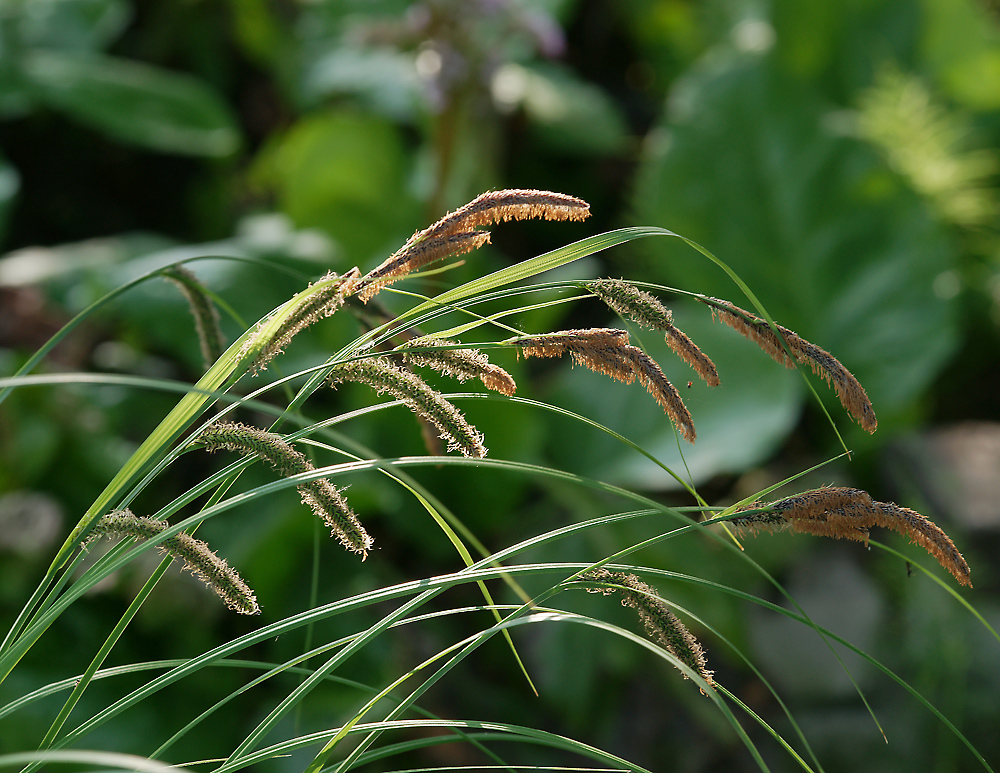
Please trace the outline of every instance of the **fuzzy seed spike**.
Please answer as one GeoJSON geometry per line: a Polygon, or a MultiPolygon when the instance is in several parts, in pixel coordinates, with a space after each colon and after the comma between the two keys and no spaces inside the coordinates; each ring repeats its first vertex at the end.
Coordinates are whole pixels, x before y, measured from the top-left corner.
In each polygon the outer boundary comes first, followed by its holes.
{"type": "Polygon", "coordinates": [[[576,363],[621,382],[631,384],[637,379],[664,410],[687,441],[695,443],[696,435],[693,420],[678,391],[666,377],[657,363],[640,349],[628,344],[628,332],[614,329],[596,328],[595,329],[569,330],[546,335],[521,337],[506,342],[517,346],[524,356],[557,357],[568,351],[576,363]]]}
{"type": "MultiPolygon", "coordinates": [[[[253,592],[236,571],[208,547],[206,543],[184,532],[180,532],[165,540],[158,548],[173,558],[183,559],[186,568],[207,585],[233,610],[240,614],[250,615],[259,614],[260,609],[253,592]]],[[[167,522],[136,516],[128,509],[114,511],[102,517],[95,526],[85,542],[85,546],[102,537],[121,539],[149,539],[157,537],[169,526],[167,522]]]]}
{"type": "MultiPolygon", "coordinates": [[[[278,329],[256,352],[249,369],[254,375],[266,369],[267,364],[285,348],[298,333],[318,321],[334,314],[344,303],[346,296],[354,291],[360,271],[356,267],[340,278],[331,271],[297,296],[295,307],[278,329]]],[[[256,335],[249,338],[244,345],[242,354],[245,356],[257,348],[262,324],[259,324],[256,335]]]]}
{"type": "MultiPolygon", "coordinates": [[[[636,609],[648,637],[700,676],[709,686],[713,686],[713,672],[707,669],[707,663],[702,646],[662,599],[653,587],[642,581],[636,575],[610,571],[602,568],[583,575],[580,579],[595,582],[606,583],[617,587],[594,588],[593,592],[605,594],[622,591],[622,605],[636,609]]],[[[690,678],[684,673],[684,679],[690,678]]]]}
{"type": "Polygon", "coordinates": [[[419,240],[438,237],[448,234],[470,231],[481,226],[512,220],[539,219],[562,221],[581,221],[589,216],[589,205],[584,201],[575,197],[555,192],[529,189],[505,189],[481,194],[467,204],[450,213],[424,231],[417,234],[412,238],[419,240]]]}
{"type": "Polygon", "coordinates": [[[471,425],[457,408],[415,374],[394,364],[385,357],[377,357],[357,360],[337,366],[332,373],[330,380],[332,387],[347,380],[362,383],[374,389],[379,393],[386,392],[402,402],[421,418],[431,423],[439,430],[441,438],[447,441],[447,450],[459,450],[463,455],[473,458],[484,458],[487,453],[482,434],[471,425]]]}
{"type": "Polygon", "coordinates": [[[204,365],[207,370],[219,358],[225,349],[225,340],[222,334],[218,312],[205,287],[190,270],[181,265],[173,265],[162,270],[162,276],[179,288],[189,305],[195,322],[196,331],[204,365]]]}
{"type": "Polygon", "coordinates": [[[819,536],[858,541],[867,544],[870,529],[876,526],[893,530],[910,538],[913,543],[922,547],[953,575],[960,584],[971,586],[969,566],[948,535],[934,523],[919,513],[892,503],[874,501],[867,492],[855,488],[837,487],[825,487],[780,500],[770,504],[755,502],[740,509],[749,511],[746,516],[732,521],[735,526],[755,531],[761,529],[771,531],[786,528],[819,536]]]}
{"type": "MultiPolygon", "coordinates": [[[[283,477],[310,472],[316,469],[303,454],[292,447],[282,436],[239,423],[215,423],[206,427],[198,437],[197,441],[209,451],[228,450],[254,456],[265,461],[283,477]]],[[[302,500],[322,519],[331,530],[332,536],[336,537],[347,550],[361,554],[364,561],[374,541],[368,534],[339,490],[325,478],[300,484],[296,487],[302,500]]]]}
{"type": "Polygon", "coordinates": [[[505,370],[489,362],[488,357],[479,350],[470,348],[452,349],[435,349],[422,347],[451,346],[456,342],[426,336],[413,339],[398,347],[396,351],[402,351],[404,363],[424,367],[429,367],[457,380],[461,383],[477,377],[489,389],[510,397],[516,390],[516,382],[505,370]]]}
{"type": "Polygon", "coordinates": [[[711,307],[715,317],[744,336],[755,342],[776,361],[791,369],[795,367],[796,362],[809,365],[814,373],[823,377],[834,389],[841,403],[851,416],[869,433],[873,433],[877,427],[877,419],[867,394],[855,377],[830,353],[802,338],[792,331],[779,325],[775,325],[784,340],[784,344],[767,322],[727,301],[699,296],[699,301],[711,307]]]}

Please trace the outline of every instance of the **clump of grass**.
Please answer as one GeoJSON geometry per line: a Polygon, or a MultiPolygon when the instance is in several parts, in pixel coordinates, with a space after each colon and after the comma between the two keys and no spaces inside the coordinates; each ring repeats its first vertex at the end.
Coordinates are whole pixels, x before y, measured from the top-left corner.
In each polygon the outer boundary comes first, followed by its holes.
{"type": "MultiPolygon", "coordinates": [[[[628,385],[638,381],[663,409],[682,437],[695,442],[694,419],[657,362],[630,341],[629,332],[608,327],[513,335],[500,314],[480,315],[469,307],[478,301],[518,297],[524,288],[500,289],[637,235],[674,235],[660,229],[627,229],[629,236],[601,234],[460,286],[397,316],[373,297],[385,287],[435,261],[472,250],[490,241],[484,225],[515,219],[583,220],[590,213],[587,203],[573,197],[544,191],[510,190],[484,194],[416,234],[384,262],[363,276],[356,267],[343,275],[328,274],[264,317],[221,355],[157,428],[81,519],[0,648],[0,679],[7,675],[52,621],[55,601],[73,575],[81,535],[89,531],[87,543],[103,537],[158,540],[237,612],[255,615],[259,610],[253,591],[202,542],[182,532],[163,540],[166,523],[119,510],[103,515],[117,502],[132,501],[180,452],[188,449],[226,450],[264,461],[280,475],[315,478],[295,485],[301,497],[346,549],[366,559],[373,542],[342,494],[285,436],[244,424],[204,417],[219,394],[231,390],[244,375],[262,372],[301,330],[345,308],[359,318],[363,332],[322,364],[276,382],[283,385],[307,377],[280,417],[307,415],[301,406],[325,384],[360,383],[402,402],[447,442],[447,449],[479,461],[487,455],[484,437],[445,396],[409,369],[429,367],[460,382],[478,381],[501,402],[518,388],[510,374],[478,349],[462,344],[460,332],[493,325],[507,338],[479,345],[530,357],[553,358],[568,354],[573,362],[628,385]],[[456,311],[471,317],[446,331],[427,334],[422,327],[456,311]],[[175,440],[200,421],[203,427],[187,444],[174,449],[175,440]]],[[[340,764],[345,769],[358,765],[382,730],[365,728],[365,713],[378,706],[379,724],[409,723],[419,695],[489,637],[525,625],[561,619],[602,626],[598,621],[542,608],[540,599],[552,598],[568,585],[557,583],[503,618],[484,582],[501,577],[529,601],[513,576],[551,571],[552,565],[512,567],[508,559],[525,550],[627,518],[686,514],[669,507],[603,516],[532,538],[493,554],[405,470],[408,465],[462,463],[461,459],[382,459],[372,463],[419,501],[454,545],[466,569],[363,593],[275,621],[204,656],[188,661],[136,692],[142,696],[239,651],[341,613],[409,597],[367,629],[331,645],[344,648],[306,676],[229,756],[226,767],[246,766],[255,755],[267,756],[260,742],[287,724],[287,716],[316,686],[333,684],[328,678],[344,658],[397,626],[428,623],[440,613],[419,614],[420,607],[450,588],[476,581],[498,623],[456,645],[445,648],[397,678],[359,710],[314,758],[308,769],[321,770],[347,734],[364,734],[340,764]],[[381,701],[391,692],[397,697],[409,677],[432,667],[441,669],[383,713],[381,701]],[[475,563],[469,545],[484,557],[475,563]]],[[[971,585],[969,566],[946,533],[919,513],[850,488],[824,488],[768,503],[755,502],[724,518],[749,531],[787,529],[866,543],[872,527],[895,529],[926,549],[963,585],[971,585]]],[[[701,685],[757,759],[762,758],[725,703],[733,697],[709,670],[702,646],[653,588],[634,574],[601,568],[574,578],[600,593],[620,593],[623,604],[636,610],[646,634],[701,685]]],[[[870,401],[855,377],[833,356],[783,327],[772,325],[727,301],[700,296],[720,320],[753,340],[784,366],[807,364],[831,384],[848,412],[868,431],[877,425],[870,401]]],[[[626,320],[663,333],[668,346],[712,387],[720,382],[713,360],[673,325],[673,315],[658,298],[625,280],[601,279],[583,285],[626,320]]],[[[80,696],[158,578],[155,573],[78,683],[39,748],[76,743],[84,733],[60,733],[80,696]]],[[[211,503],[189,521],[207,520],[233,504],[256,500],[265,492],[249,491],[225,500],[243,465],[235,465],[210,477],[183,502],[217,485],[211,503]]],[[[116,550],[87,569],[79,585],[68,590],[80,596],[141,548],[116,550]]],[[[568,480],[559,470],[491,459],[474,465],[568,480]]],[[[609,768],[622,769],[625,761],[560,736],[552,745],[591,756],[609,768]]],[[[589,479],[595,490],[651,504],[647,498],[589,479]]],[[[300,651],[259,679],[286,672],[313,655],[300,651]]],[[[225,699],[180,730],[179,737],[227,703],[225,699]]],[[[207,291],[195,298],[208,321],[207,291]]],[[[231,407],[263,407],[236,396],[231,407]]],[[[689,527],[666,532],[662,538],[692,533],[689,527]]],[[[181,271],[181,284],[194,289],[193,280],[181,271]]],[[[564,282],[563,288],[578,292],[581,282],[564,282]]],[[[534,742],[543,737],[534,731],[523,736],[534,742]]],[[[325,431],[326,419],[309,429],[325,431]]],[[[367,464],[359,452],[356,470],[367,464]]],[[[274,384],[252,394],[254,401],[274,384]]],[[[282,741],[272,749],[292,748],[282,741]]]]}

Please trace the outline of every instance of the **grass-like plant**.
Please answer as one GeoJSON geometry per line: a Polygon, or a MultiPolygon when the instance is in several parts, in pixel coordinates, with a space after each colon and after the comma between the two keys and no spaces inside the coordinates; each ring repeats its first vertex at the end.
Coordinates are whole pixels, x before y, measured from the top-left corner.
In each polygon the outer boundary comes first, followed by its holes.
{"type": "MultiPolygon", "coordinates": [[[[727,266],[694,242],[687,243],[725,270],[756,311],[692,292],[613,279],[527,283],[532,277],[632,239],[678,235],[654,226],[601,233],[429,297],[400,293],[414,303],[401,313],[389,313],[376,296],[437,262],[473,251],[490,241],[489,224],[518,219],[584,220],[590,207],[575,197],[529,189],[485,193],[413,237],[375,269],[326,275],[262,317],[225,349],[212,297],[187,268],[177,265],[134,280],[79,314],[14,376],[0,380],[0,401],[13,389],[80,382],[107,383],[178,391],[180,399],[76,523],[0,646],[0,681],[5,680],[63,613],[109,575],[153,549],[166,554],[83,672],[26,692],[0,707],[0,719],[57,695],[61,701],[40,743],[0,759],[30,769],[61,761],[92,762],[141,770],[163,770],[163,761],[227,773],[308,750],[307,772],[350,770],[378,760],[391,771],[395,758],[431,745],[461,742],[475,748],[483,766],[513,769],[495,740],[547,746],[614,771],[645,769],[586,742],[488,717],[438,718],[421,709],[421,698],[483,644],[500,634],[524,675],[514,631],[525,626],[577,624],[597,628],[644,647],[688,677],[728,723],[761,769],[768,768],[744,724],[759,723],[803,770],[822,770],[804,734],[788,740],[737,698],[709,668],[712,647],[723,640],[709,632],[707,647],[690,631],[712,631],[708,623],[677,607],[648,580],[698,584],[788,616],[815,630],[819,642],[846,644],[899,682],[945,722],[988,770],[975,748],[906,682],[807,616],[705,578],[664,571],[633,563],[640,550],[668,540],[714,540],[773,581],[738,548],[737,534],[784,529],[868,543],[872,527],[894,529],[928,551],[961,584],[971,586],[970,568],[950,538],[923,515],[851,488],[822,488],[766,503],[774,487],[727,508],[712,508],[680,474],[657,462],[691,492],[692,506],[674,508],[606,483],[535,464],[489,457],[485,437],[457,407],[466,399],[518,400],[535,410],[556,410],[599,431],[615,433],[567,410],[516,397],[516,380],[490,357],[507,350],[529,359],[569,356],[574,363],[629,385],[638,380],[685,442],[696,442],[696,421],[677,389],[625,328],[520,331],[503,320],[527,307],[531,293],[558,291],[571,300],[599,299],[628,323],[661,333],[672,351],[711,388],[721,379],[709,355],[675,326],[661,295],[682,293],[707,305],[715,318],[747,337],[788,368],[806,367],[829,382],[847,413],[870,433],[876,429],[875,413],[862,385],[833,355],[772,321],[756,297],[727,266]],[[369,470],[416,500],[459,557],[453,572],[351,594],[275,620],[253,590],[254,576],[243,577],[192,533],[209,519],[292,486],[343,549],[378,562],[378,529],[365,527],[366,512],[354,512],[345,484],[369,470]],[[93,313],[139,283],[160,274],[179,285],[191,304],[208,370],[195,385],[94,374],[31,375],[48,352],[93,313]],[[438,498],[409,474],[413,468],[469,465],[573,485],[605,496],[610,512],[489,550],[438,498]],[[107,667],[106,659],[173,560],[179,559],[236,613],[259,616],[259,626],[192,657],[107,667]],[[129,711],[181,680],[211,679],[214,667],[240,665],[250,677],[217,704],[193,708],[178,731],[140,759],[86,750],[98,728],[112,722],[128,724],[129,711]],[[384,638],[433,618],[468,613],[468,607],[433,607],[431,601],[450,589],[474,584],[493,622],[381,682],[354,684],[339,675],[348,660],[384,638]],[[334,428],[361,414],[403,404],[446,445],[444,454],[383,458],[334,428]],[[175,759],[172,747],[258,685],[280,692],[267,712],[247,723],[244,739],[219,760],[175,759]],[[356,316],[360,333],[322,363],[268,381],[263,375],[299,332],[333,314],[356,316]],[[629,522],[652,519],[661,525],[654,537],[611,555],[582,555],[571,563],[519,563],[519,557],[539,547],[629,522]],[[377,621],[271,664],[239,659],[253,645],[359,611],[370,610],[377,621]],[[204,469],[218,468],[174,500],[137,515],[134,503],[184,455],[202,455],[204,469]],[[560,598],[573,589],[616,595],[638,613],[641,635],[600,619],[560,609],[560,598]],[[350,381],[393,398],[349,414],[307,420],[310,397],[350,381]],[[340,691],[352,697],[355,707],[310,733],[287,721],[316,691],[340,691]],[[68,723],[95,680],[141,676],[139,685],[68,723]],[[494,395],[444,394],[420,377],[426,368],[463,382],[479,382],[494,395]],[[263,461],[274,479],[262,485],[241,488],[242,472],[263,461]],[[267,428],[233,420],[234,411],[248,408],[274,419],[267,428]],[[521,600],[516,605],[496,603],[490,581],[502,581],[521,600]],[[496,300],[506,305],[501,313],[481,311],[496,300]],[[480,340],[475,346],[461,342],[473,330],[480,340]],[[103,554],[93,546],[113,541],[103,554]]],[[[624,452],[648,453],[620,435],[624,452]]]]}

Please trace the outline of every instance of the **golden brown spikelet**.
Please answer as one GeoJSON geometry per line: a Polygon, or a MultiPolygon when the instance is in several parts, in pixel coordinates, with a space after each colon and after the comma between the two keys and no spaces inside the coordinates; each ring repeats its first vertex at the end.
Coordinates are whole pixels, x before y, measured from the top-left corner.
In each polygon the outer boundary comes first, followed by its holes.
{"type": "Polygon", "coordinates": [[[672,324],[672,314],[655,296],[639,289],[629,282],[621,279],[600,279],[587,283],[586,287],[618,314],[631,320],[642,327],[662,331],[670,348],[699,374],[709,386],[718,386],[720,382],[715,365],[690,338],[672,324]]]}
{"type": "Polygon", "coordinates": [[[720,381],[716,367],[710,358],[685,334],[672,325],[664,330],[666,342],[675,353],[698,373],[708,386],[714,387],[719,385],[720,381]]]}
{"type": "Polygon", "coordinates": [[[434,349],[421,347],[452,346],[455,342],[427,336],[412,339],[395,350],[403,352],[403,360],[408,364],[432,368],[463,383],[471,378],[477,378],[489,389],[510,397],[516,390],[516,382],[504,369],[489,362],[488,357],[479,350],[470,348],[434,349]]]}
{"type": "Polygon", "coordinates": [[[695,442],[696,436],[693,420],[678,391],[665,376],[657,363],[640,349],[628,344],[628,332],[620,330],[603,328],[568,330],[546,335],[522,337],[508,342],[517,346],[525,356],[556,357],[569,352],[576,363],[621,382],[631,384],[637,379],[661,406],[684,437],[690,442],[695,442]]]}
{"type": "Polygon", "coordinates": [[[460,255],[479,248],[490,241],[490,232],[473,231],[466,233],[456,233],[427,239],[417,242],[409,242],[363,278],[358,285],[358,296],[363,302],[367,302],[383,288],[395,281],[429,264],[447,257],[460,255]]]}
{"type": "Polygon", "coordinates": [[[815,535],[854,540],[867,544],[869,531],[873,527],[888,528],[906,536],[929,553],[962,584],[971,586],[969,566],[946,533],[926,517],[912,510],[894,504],[874,501],[867,492],[855,488],[837,487],[825,487],[767,504],[757,502],[740,509],[749,511],[746,516],[731,521],[734,525],[751,529],[775,530],[786,528],[815,535]]]}
{"type": "Polygon", "coordinates": [[[775,360],[789,368],[794,368],[796,363],[808,364],[815,374],[822,376],[834,389],[840,401],[845,408],[866,431],[873,433],[877,426],[877,419],[867,394],[855,377],[831,354],[780,325],[775,325],[789,348],[787,352],[782,341],[766,321],[742,309],[727,301],[701,296],[699,300],[712,308],[715,317],[746,337],[754,341],[775,360]]]}
{"type": "Polygon", "coordinates": [[[581,199],[550,191],[510,189],[481,194],[469,203],[450,213],[426,229],[417,232],[396,252],[362,279],[357,288],[360,299],[366,303],[386,285],[432,262],[449,256],[458,255],[480,247],[489,241],[489,232],[476,230],[479,226],[516,219],[542,218],[549,220],[582,220],[589,216],[589,205],[581,199]]]}
{"type": "Polygon", "coordinates": [[[469,231],[480,226],[511,220],[534,219],[581,221],[590,216],[589,204],[579,198],[555,192],[529,189],[505,189],[481,194],[467,204],[449,214],[416,236],[420,238],[432,238],[459,232],[469,231]]]}
{"type": "Polygon", "coordinates": [[[916,511],[890,503],[876,502],[875,507],[877,525],[889,528],[910,538],[912,542],[924,548],[944,567],[952,573],[960,584],[971,586],[970,575],[971,571],[967,563],[950,538],[940,527],[916,511]]]}

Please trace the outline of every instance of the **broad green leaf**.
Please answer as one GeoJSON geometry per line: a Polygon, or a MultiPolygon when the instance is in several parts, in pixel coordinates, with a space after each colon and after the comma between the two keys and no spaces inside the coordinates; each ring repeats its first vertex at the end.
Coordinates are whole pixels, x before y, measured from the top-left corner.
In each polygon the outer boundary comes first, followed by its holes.
{"type": "Polygon", "coordinates": [[[225,156],[234,152],[241,142],[233,117],[217,93],[204,83],[190,76],[123,59],[99,56],[81,56],[38,50],[25,59],[24,72],[38,100],[118,139],[159,151],[200,156],[225,156]]]}
{"type": "Polygon", "coordinates": [[[597,87],[577,78],[568,70],[549,65],[525,66],[508,62],[493,77],[491,87],[494,100],[502,110],[522,109],[529,119],[535,132],[556,151],[588,154],[620,151],[626,141],[627,131],[624,120],[608,95],[597,87]]]}
{"type": "Polygon", "coordinates": [[[40,47],[67,52],[99,51],[117,38],[129,21],[131,14],[130,4],[124,0],[32,0],[20,4],[18,16],[18,27],[22,42],[27,46],[40,47]]]}
{"type": "MultiPolygon", "coordinates": [[[[863,383],[881,420],[904,414],[943,365],[956,346],[955,305],[934,295],[934,279],[953,268],[956,253],[944,229],[934,221],[924,204],[863,143],[833,134],[825,125],[826,108],[812,91],[781,75],[766,59],[741,59],[724,69],[692,75],[675,98],[675,109],[649,142],[636,197],[637,219],[663,225],[704,245],[726,262],[754,291],[773,318],[836,356],[863,383]]],[[[711,263],[670,240],[647,240],[643,245],[652,259],[642,270],[643,278],[726,298],[746,308],[747,303],[728,278],[711,263]]],[[[764,393],[745,416],[772,410],[789,395],[764,393]]],[[[717,364],[738,375],[751,366],[740,360],[717,364]]],[[[748,342],[745,358],[759,356],[748,342]]]]}
{"type": "Polygon", "coordinates": [[[971,108],[981,110],[996,110],[1000,105],[1000,29],[988,9],[973,0],[922,0],[923,15],[922,36],[922,53],[940,83],[953,99],[971,108]]]}
{"type": "Polygon", "coordinates": [[[395,119],[409,120],[418,115],[423,99],[422,86],[412,57],[395,49],[373,49],[342,46],[333,49],[307,65],[302,84],[305,99],[311,102],[318,102],[332,95],[353,95],[377,112],[395,119]]]}
{"type": "Polygon", "coordinates": [[[346,111],[328,111],[302,119],[261,154],[255,172],[257,181],[275,191],[279,206],[300,227],[321,228],[345,248],[349,264],[362,265],[376,257],[381,260],[397,248],[413,229],[418,220],[415,200],[407,193],[408,165],[399,133],[391,124],[383,120],[346,111]]]}

